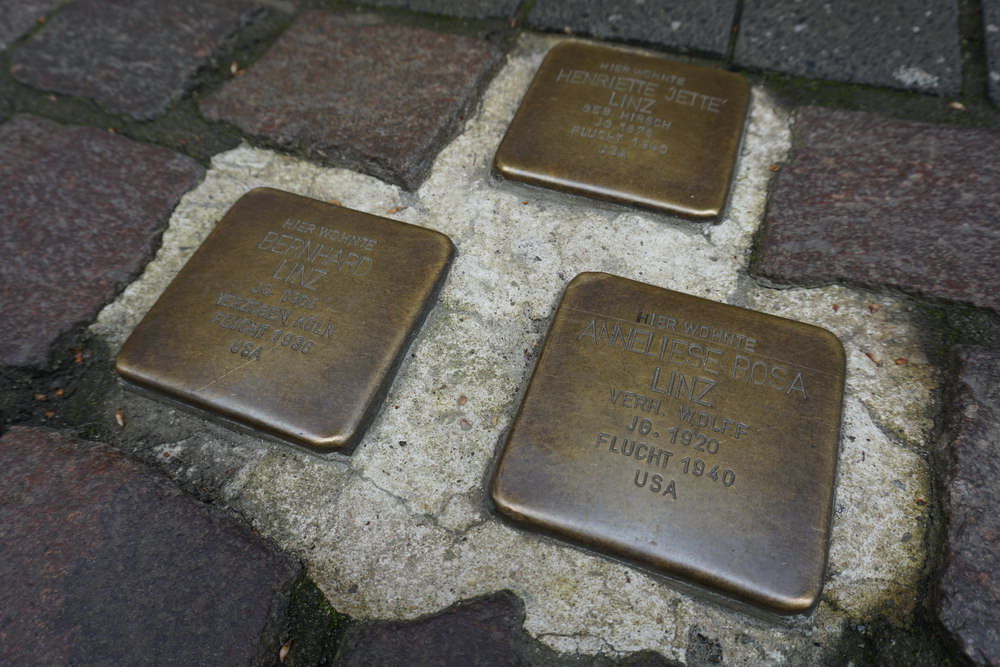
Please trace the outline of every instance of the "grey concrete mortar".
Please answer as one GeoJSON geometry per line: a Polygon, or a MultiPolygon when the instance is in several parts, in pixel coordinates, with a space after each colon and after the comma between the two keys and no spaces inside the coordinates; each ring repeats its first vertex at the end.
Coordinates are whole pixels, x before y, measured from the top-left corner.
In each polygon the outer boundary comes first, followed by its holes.
{"type": "Polygon", "coordinates": [[[133,395],[115,397],[129,418],[122,440],[183,484],[217,498],[302,560],[336,609],[360,618],[410,619],[495,590],[510,589],[525,602],[527,631],[558,652],[619,656],[648,648],[681,662],[697,658],[699,634],[720,650],[725,664],[817,663],[848,629],[876,621],[905,626],[918,602],[930,511],[926,444],[931,430],[939,375],[928,360],[917,317],[903,300],[842,288],[772,290],[746,278],[752,236],[763,216],[771,165],[784,159],[790,142],[789,117],[759,88],[754,89],[751,115],[728,212],[717,225],[702,225],[497,180],[490,171],[494,151],[542,57],[558,38],[524,34],[486,93],[480,110],[438,158],[427,181],[414,194],[344,169],[330,169],[247,145],[216,156],[202,186],[183,197],[164,236],[162,248],[143,276],[103,311],[91,330],[115,350],[228,207],[243,193],[265,184],[449,233],[459,254],[439,302],[414,343],[376,420],[352,459],[323,460],[224,429],[133,395]],[[842,338],[848,351],[848,381],[835,521],[825,598],[813,616],[784,624],[767,623],[681,593],[659,579],[621,564],[512,528],[487,512],[483,488],[498,442],[509,425],[561,288],[583,270],[606,271],[704,297],[742,305],[829,327],[842,338]]]}

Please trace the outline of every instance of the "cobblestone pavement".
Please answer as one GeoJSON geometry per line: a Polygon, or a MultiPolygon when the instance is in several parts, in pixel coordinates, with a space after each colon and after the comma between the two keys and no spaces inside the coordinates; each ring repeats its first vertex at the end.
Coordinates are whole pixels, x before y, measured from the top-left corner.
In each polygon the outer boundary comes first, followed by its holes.
{"type": "Polygon", "coordinates": [[[761,0],[723,2],[323,0],[61,0],[0,0],[0,331],[9,342],[0,353],[0,599],[0,661],[29,664],[400,664],[624,665],[713,664],[1000,664],[997,446],[1000,418],[1000,1],[980,0],[881,3],[761,0]],[[484,488],[565,284],[582,271],[601,271],[828,328],[846,347],[848,375],[829,561],[821,603],[808,617],[776,622],[689,595],[659,577],[511,526],[491,512],[484,488]],[[229,207],[243,194],[264,185],[441,231],[453,238],[458,254],[447,282],[356,453],[322,459],[226,428],[121,388],[113,361],[123,341],[229,207]],[[752,85],[752,103],[727,209],[715,222],[703,223],[504,181],[491,172],[493,155],[546,51],[570,36],[655,50],[667,58],[742,73],[752,85]]]}

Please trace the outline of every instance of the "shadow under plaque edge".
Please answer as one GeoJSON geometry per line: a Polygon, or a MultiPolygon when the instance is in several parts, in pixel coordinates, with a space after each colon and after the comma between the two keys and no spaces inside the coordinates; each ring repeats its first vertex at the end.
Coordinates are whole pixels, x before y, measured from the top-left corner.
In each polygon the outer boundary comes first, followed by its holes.
{"type": "Polygon", "coordinates": [[[652,51],[570,39],[551,47],[533,78],[497,150],[494,160],[494,172],[502,177],[570,193],[704,221],[721,217],[730,195],[735,166],[743,140],[750,101],[750,87],[745,78],[733,72],[674,61],[652,51]]]}
{"type": "Polygon", "coordinates": [[[122,346],[116,367],[125,384],[174,405],[192,409],[231,428],[301,447],[312,453],[352,453],[379,409],[405,354],[442,289],[456,249],[450,239],[437,231],[337,206],[279,190],[258,187],[237,200],[179,272],[122,346]]]}
{"type": "Polygon", "coordinates": [[[834,334],[821,328],[600,273],[582,273],[569,283],[557,308],[522,401],[494,467],[489,493],[498,513],[520,527],[561,539],[680,583],[676,588],[775,621],[811,612],[819,600],[825,575],[832,521],[846,363],[843,346],[834,334]],[[712,343],[686,332],[688,325],[735,333],[729,345],[712,343]],[[771,386],[759,363],[777,370],[771,386]]]}

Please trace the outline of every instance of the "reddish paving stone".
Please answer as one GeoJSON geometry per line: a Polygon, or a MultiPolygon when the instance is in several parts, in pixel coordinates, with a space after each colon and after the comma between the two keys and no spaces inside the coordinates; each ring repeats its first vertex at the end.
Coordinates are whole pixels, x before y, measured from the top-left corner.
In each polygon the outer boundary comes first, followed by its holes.
{"type": "Polygon", "coordinates": [[[737,5],[736,0],[646,0],[642,3],[631,0],[537,0],[529,14],[528,21],[531,26],[549,30],[564,31],[601,38],[646,43],[683,51],[696,51],[725,56],[730,41],[737,5]]]}
{"type": "Polygon", "coordinates": [[[513,18],[517,12],[522,0],[355,0],[361,4],[370,5],[378,7],[406,8],[414,11],[453,16],[463,18],[513,18]]]}
{"type": "Polygon", "coordinates": [[[822,284],[838,281],[893,287],[926,296],[952,300],[1000,311],[1000,273],[997,269],[1000,241],[1000,133],[889,119],[865,113],[805,107],[798,112],[792,161],[781,169],[771,196],[759,244],[755,273],[783,283],[822,284]]]}
{"type": "Polygon", "coordinates": [[[189,88],[197,71],[208,65],[237,31],[263,15],[263,10],[253,3],[234,0],[77,0],[55,15],[45,27],[14,52],[11,71],[19,81],[39,88],[95,99],[114,113],[124,113],[137,119],[150,119],[162,113],[189,88]]]}
{"type": "Polygon", "coordinates": [[[324,162],[347,165],[414,190],[426,176],[436,154],[475,101],[478,91],[501,53],[490,43],[479,39],[396,25],[357,25],[330,13],[314,11],[303,14],[244,76],[232,80],[202,104],[203,113],[211,119],[229,121],[265,143],[285,149],[299,150],[324,162]]]}
{"type": "Polygon", "coordinates": [[[0,440],[0,663],[9,665],[270,664],[277,655],[289,594],[302,568],[296,562],[267,545],[217,511],[182,494],[164,478],[126,459],[107,445],[80,441],[51,430],[14,426],[0,440]]]}
{"type": "Polygon", "coordinates": [[[971,661],[981,665],[1000,665],[1000,486],[996,483],[1000,476],[1000,349],[969,347],[959,352],[959,378],[950,410],[949,429],[950,441],[945,443],[939,452],[944,486],[944,508],[948,523],[944,561],[938,585],[937,609],[939,618],[971,661]]]}
{"type": "Polygon", "coordinates": [[[140,143],[93,128],[62,126],[41,118],[21,115],[0,126],[0,208],[3,217],[0,245],[0,332],[6,343],[0,349],[0,366],[40,366],[45,364],[51,347],[58,337],[92,317],[140,267],[160,229],[182,194],[201,180],[204,170],[191,159],[157,146],[140,143]]]}
{"type": "Polygon", "coordinates": [[[36,25],[39,19],[44,16],[56,4],[58,0],[0,0],[0,49],[2,49],[36,25]]]}

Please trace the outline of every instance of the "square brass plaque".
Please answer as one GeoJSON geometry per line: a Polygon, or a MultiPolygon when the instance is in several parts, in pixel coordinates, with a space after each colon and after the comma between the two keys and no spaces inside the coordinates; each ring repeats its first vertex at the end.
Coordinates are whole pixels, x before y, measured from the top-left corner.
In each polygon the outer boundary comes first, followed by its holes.
{"type": "Polygon", "coordinates": [[[237,201],[179,273],[121,348],[116,366],[123,379],[163,397],[202,410],[230,425],[247,428],[316,450],[350,452],[379,408],[397,367],[444,280],[455,250],[450,238],[438,232],[271,189],[255,189],[237,201]]]}
{"type": "Polygon", "coordinates": [[[495,156],[495,168],[504,177],[598,198],[661,210],[696,218],[718,217],[725,205],[749,103],[749,86],[744,78],[734,73],[674,62],[653,53],[568,40],[550,50],[530,86],[495,156]]]}
{"type": "Polygon", "coordinates": [[[500,512],[524,526],[558,536],[764,611],[785,614],[809,612],[817,601],[822,586],[831,522],[846,359],[839,339],[824,329],[695,297],[601,273],[583,273],[568,285],[494,473],[492,496],[500,512]]]}

